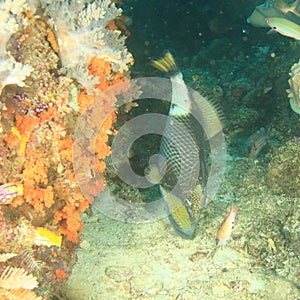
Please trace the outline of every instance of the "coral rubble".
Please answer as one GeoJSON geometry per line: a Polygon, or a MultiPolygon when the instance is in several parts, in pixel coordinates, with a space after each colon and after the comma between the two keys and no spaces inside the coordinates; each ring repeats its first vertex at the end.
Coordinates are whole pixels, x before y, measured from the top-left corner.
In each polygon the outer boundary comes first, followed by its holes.
{"type": "Polygon", "coordinates": [[[298,137],[294,139],[289,141],[285,144],[279,148],[278,152],[274,156],[271,161],[269,165],[269,182],[273,192],[276,194],[284,194],[291,197],[299,197],[300,173],[299,174],[300,159],[298,154],[300,150],[300,142],[298,137]]]}

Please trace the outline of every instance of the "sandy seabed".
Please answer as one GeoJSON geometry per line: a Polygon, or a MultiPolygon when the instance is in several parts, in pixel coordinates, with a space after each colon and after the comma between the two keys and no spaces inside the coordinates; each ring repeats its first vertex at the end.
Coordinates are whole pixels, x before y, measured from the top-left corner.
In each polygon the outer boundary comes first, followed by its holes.
{"type": "Polygon", "coordinates": [[[263,185],[257,189],[256,180],[263,180],[263,169],[258,162],[239,160],[241,161],[228,163],[224,184],[220,191],[219,199],[233,198],[233,194],[238,196],[237,206],[239,210],[231,239],[224,247],[215,249],[215,238],[217,230],[230,206],[224,202],[212,203],[203,209],[198,225],[197,234],[193,240],[184,240],[175,233],[167,219],[147,224],[128,224],[114,220],[93,209],[91,215],[83,214],[84,228],[81,245],[77,252],[78,260],[68,281],[65,290],[67,297],[74,300],[121,299],[152,299],[159,300],[184,299],[188,300],[233,299],[266,299],[279,300],[283,299],[300,300],[300,292],[298,283],[300,266],[298,258],[286,260],[281,267],[272,266],[272,259],[281,255],[285,257],[289,256],[289,249],[277,243],[276,227],[272,236],[268,230],[268,219],[280,217],[280,209],[275,204],[285,200],[283,196],[271,197],[267,186],[263,185]],[[237,179],[242,173],[243,179],[238,183],[237,179]]]}

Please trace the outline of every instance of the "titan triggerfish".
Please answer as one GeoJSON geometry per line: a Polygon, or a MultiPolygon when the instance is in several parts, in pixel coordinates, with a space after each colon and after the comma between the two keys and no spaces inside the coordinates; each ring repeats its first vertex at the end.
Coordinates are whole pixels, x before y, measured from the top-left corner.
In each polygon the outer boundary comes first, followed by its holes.
{"type": "Polygon", "coordinates": [[[164,200],[169,219],[171,224],[177,233],[184,238],[191,239],[195,236],[198,214],[200,209],[208,203],[207,195],[205,190],[208,174],[206,163],[205,146],[206,140],[218,133],[222,128],[217,115],[217,109],[202,96],[196,92],[191,94],[184,82],[182,73],[178,69],[174,59],[170,52],[166,52],[162,59],[152,61],[153,66],[162,71],[169,74],[172,86],[172,97],[168,115],[168,120],[166,123],[160,145],[160,154],[163,159],[158,164],[160,170],[164,169],[164,177],[158,182],[161,195],[164,200]],[[192,111],[197,111],[197,115],[201,117],[201,122],[193,116],[192,111]],[[203,131],[203,126],[206,127],[203,131]]]}

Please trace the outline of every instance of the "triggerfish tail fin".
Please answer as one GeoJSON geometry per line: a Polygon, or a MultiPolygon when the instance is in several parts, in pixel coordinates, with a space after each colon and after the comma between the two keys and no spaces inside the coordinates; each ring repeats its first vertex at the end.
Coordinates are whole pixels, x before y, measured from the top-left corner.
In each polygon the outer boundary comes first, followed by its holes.
{"type": "Polygon", "coordinates": [[[168,213],[168,217],[171,224],[177,233],[182,237],[186,239],[193,239],[195,235],[196,227],[196,223],[193,217],[191,212],[188,208],[180,199],[168,192],[162,187],[160,187],[163,196],[165,201],[168,213]]]}
{"type": "Polygon", "coordinates": [[[162,58],[161,58],[157,60],[152,60],[151,65],[161,71],[167,73],[175,73],[178,71],[176,63],[171,53],[167,51],[162,58]]]}

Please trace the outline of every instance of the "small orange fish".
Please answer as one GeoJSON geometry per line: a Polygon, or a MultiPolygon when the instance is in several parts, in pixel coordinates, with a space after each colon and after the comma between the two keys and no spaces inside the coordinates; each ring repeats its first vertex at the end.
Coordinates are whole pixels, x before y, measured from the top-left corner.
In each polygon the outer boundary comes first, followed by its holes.
{"type": "Polygon", "coordinates": [[[234,225],[235,218],[237,214],[237,208],[234,203],[233,203],[230,210],[225,217],[217,233],[216,240],[217,246],[221,246],[227,243],[231,235],[232,230],[234,225]]]}

